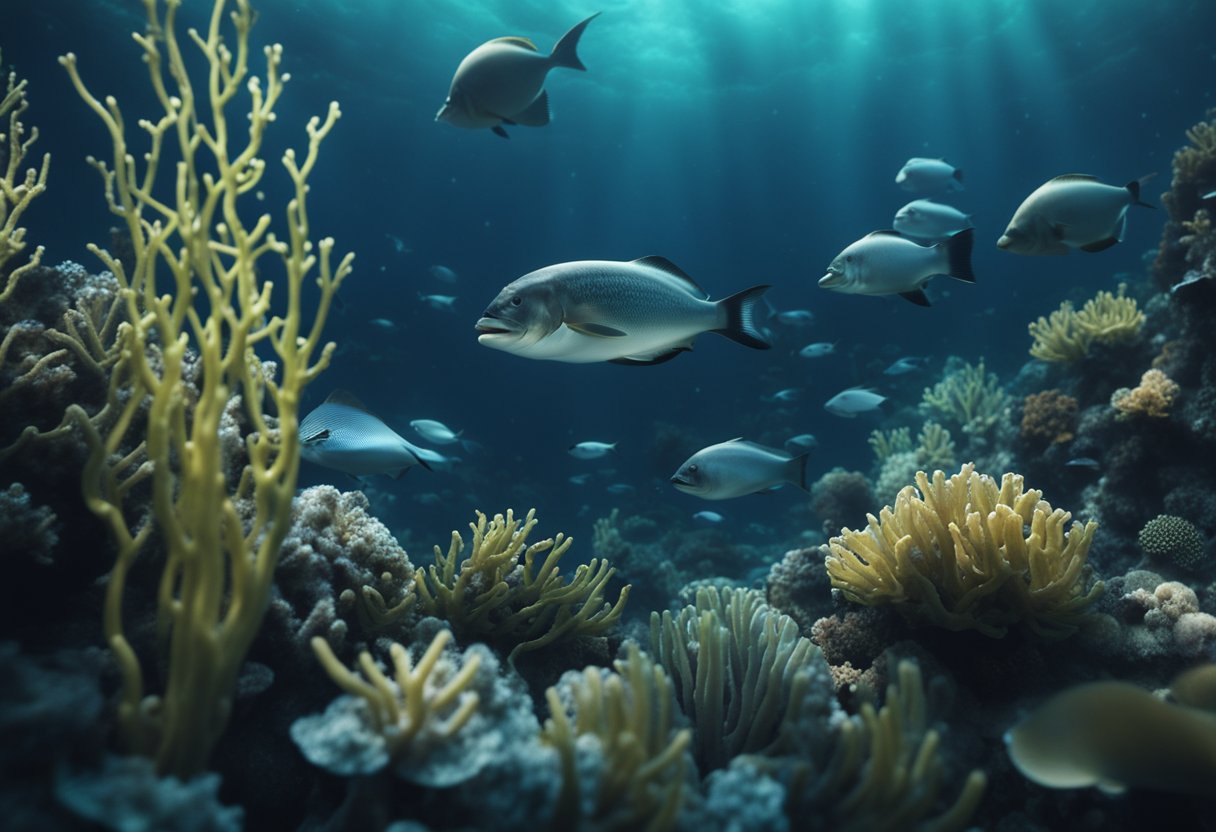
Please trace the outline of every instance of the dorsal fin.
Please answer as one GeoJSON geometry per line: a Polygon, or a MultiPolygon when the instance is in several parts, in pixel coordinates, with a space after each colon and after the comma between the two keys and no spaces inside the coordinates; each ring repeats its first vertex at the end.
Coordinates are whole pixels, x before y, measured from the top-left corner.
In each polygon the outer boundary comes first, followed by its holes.
{"type": "Polygon", "coordinates": [[[1099,181],[1097,177],[1091,175],[1081,174],[1064,174],[1053,178],[1048,182],[1053,182],[1084,181],[1095,182],[1099,181]]]}
{"type": "Polygon", "coordinates": [[[690,292],[701,299],[708,299],[709,295],[698,285],[696,281],[665,257],[654,255],[635,259],[632,263],[657,269],[679,280],[686,285],[690,292]]]}
{"type": "Polygon", "coordinates": [[[866,235],[866,237],[881,236],[893,236],[902,238],[905,236],[898,231],[891,229],[881,229],[873,231],[866,235]]]}
{"type": "Polygon", "coordinates": [[[489,43],[500,43],[518,46],[529,50],[535,52],[539,51],[533,42],[529,39],[525,37],[513,36],[507,36],[491,40],[489,43]]]}
{"type": "Polygon", "coordinates": [[[336,389],[326,398],[325,403],[330,404],[339,404],[359,410],[365,413],[370,413],[367,407],[352,393],[343,389],[336,389]]]}

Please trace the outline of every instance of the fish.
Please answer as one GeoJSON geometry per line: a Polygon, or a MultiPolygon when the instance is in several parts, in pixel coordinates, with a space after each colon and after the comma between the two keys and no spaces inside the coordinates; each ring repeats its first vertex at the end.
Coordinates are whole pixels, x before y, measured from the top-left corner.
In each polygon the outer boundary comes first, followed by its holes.
{"type": "Polygon", "coordinates": [[[382,318],[374,318],[369,320],[369,323],[381,329],[388,331],[392,331],[397,328],[397,324],[390,319],[382,318]]]}
{"type": "Polygon", "coordinates": [[[884,374],[893,376],[907,374],[921,370],[928,361],[928,357],[905,356],[898,359],[884,370],[884,374]]]}
{"type": "Polygon", "coordinates": [[[690,277],[665,258],[652,256],[630,261],[578,261],[551,265],[523,276],[505,286],[476,323],[479,344],[528,358],[576,363],[606,362],[635,366],[660,364],[692,348],[693,340],[703,332],[715,332],[753,349],[771,348],[756,328],[755,306],[769,285],[756,286],[715,302],[690,277]]]}
{"type": "Polygon", "coordinates": [[[1083,174],[1067,174],[1053,178],[1032,192],[1018,207],[1005,231],[996,244],[1001,250],[1024,255],[1066,255],[1072,247],[1090,253],[1100,252],[1123,240],[1125,234],[1127,208],[1132,205],[1154,208],[1140,198],[1141,187],[1156,174],[1150,174],[1121,187],[1104,184],[1095,177],[1083,174]]]}
{"type": "Polygon", "coordinates": [[[762,401],[771,403],[778,402],[795,402],[801,399],[802,395],[802,390],[798,388],[786,388],[767,396],[762,396],[762,401]]]}
{"type": "Polygon", "coordinates": [[[429,294],[419,293],[418,296],[421,301],[429,305],[433,308],[454,311],[454,304],[458,298],[455,296],[449,296],[437,294],[429,294]]]}
{"type": "Polygon", "coordinates": [[[455,456],[447,456],[435,450],[427,448],[417,447],[415,451],[417,455],[431,470],[438,471],[451,471],[458,463],[462,462],[462,458],[455,456]]]}
{"type": "Polygon", "coordinates": [[[409,424],[416,432],[429,442],[439,445],[454,444],[460,441],[459,437],[461,432],[454,432],[440,421],[426,419],[414,419],[409,424]]]}
{"type": "Polygon", "coordinates": [[[818,440],[813,434],[805,433],[787,439],[784,443],[785,450],[792,453],[796,453],[808,450],[818,445],[818,440]]]}
{"type": "Polygon", "coordinates": [[[672,484],[682,492],[708,500],[724,500],[769,490],[785,484],[791,484],[805,491],[809,490],[806,478],[808,452],[795,456],[739,438],[700,449],[684,462],[671,478],[672,484]]]}
{"type": "Polygon", "coordinates": [[[713,524],[721,524],[725,519],[723,515],[717,512],[706,510],[693,513],[693,519],[699,520],[713,524]]]}
{"type": "Polygon", "coordinates": [[[824,406],[827,411],[835,415],[847,418],[853,418],[859,413],[869,412],[877,409],[887,399],[870,388],[853,387],[840,392],[827,401],[824,406]]]}
{"type": "Polygon", "coordinates": [[[542,55],[529,39],[521,37],[501,37],[483,43],[467,55],[458,66],[452,79],[446,100],[434,120],[467,129],[490,129],[501,138],[510,138],[502,125],[545,126],[550,120],[548,96],[543,87],[548,71],[559,67],[582,71],[586,70],[577,53],[577,47],[584,30],[601,13],[597,12],[574,26],[560,38],[549,55],[542,55]]]}
{"type": "Polygon", "coordinates": [[[614,483],[607,486],[605,490],[610,494],[617,495],[621,495],[634,493],[637,489],[632,484],[624,483],[614,483]]]}
{"type": "Polygon", "coordinates": [[[415,466],[432,467],[423,450],[413,445],[368,411],[356,397],[344,390],[334,390],[324,402],[305,416],[298,426],[301,459],[340,471],[357,478],[383,473],[398,479],[415,466]]]}
{"type": "Polygon", "coordinates": [[[851,244],[832,260],[825,275],[817,281],[820,287],[848,294],[874,295],[897,294],[918,306],[929,306],[930,302],[924,291],[925,284],[935,275],[942,274],[970,284],[975,282],[970,260],[974,236],[974,229],[966,229],[935,245],[924,246],[891,230],[876,231],[851,244]]]}
{"type": "Polygon", "coordinates": [[[585,485],[591,478],[593,474],[589,473],[582,473],[574,475],[568,478],[569,482],[576,485],[585,485]]]}
{"type": "Polygon", "coordinates": [[[924,199],[913,201],[900,208],[893,219],[893,229],[905,235],[927,241],[938,242],[961,230],[972,227],[971,217],[952,206],[924,199]]]}
{"type": "Polygon", "coordinates": [[[1216,189],[1200,196],[1200,199],[1204,201],[1212,199],[1216,199],[1216,189]]]}
{"type": "Polygon", "coordinates": [[[806,326],[811,324],[814,319],[814,314],[808,310],[802,309],[796,309],[777,312],[775,316],[780,323],[790,326],[806,326]]]}
{"type": "Polygon", "coordinates": [[[804,358],[815,358],[822,357],[834,354],[836,345],[834,342],[815,342],[804,347],[799,351],[799,355],[804,358]]]}
{"type": "Polygon", "coordinates": [[[941,159],[915,157],[908,160],[897,174],[895,182],[904,190],[916,193],[936,193],[944,191],[963,191],[963,172],[941,159]]]}
{"type": "Polygon", "coordinates": [[[569,446],[568,453],[578,459],[584,460],[588,460],[600,458],[615,450],[617,443],[607,443],[596,441],[585,441],[569,446]]]}
{"type": "Polygon", "coordinates": [[[400,238],[390,233],[385,233],[385,237],[390,240],[393,245],[395,252],[399,254],[407,254],[412,253],[412,249],[400,238]]]}
{"type": "Polygon", "coordinates": [[[456,272],[446,266],[440,265],[432,265],[429,269],[429,274],[434,278],[444,283],[453,284],[457,282],[458,278],[456,272]]]}
{"type": "Polygon", "coordinates": [[[1094,470],[1099,470],[1101,466],[1098,460],[1088,457],[1077,457],[1068,460],[1065,464],[1066,467],[1082,467],[1094,470]]]}

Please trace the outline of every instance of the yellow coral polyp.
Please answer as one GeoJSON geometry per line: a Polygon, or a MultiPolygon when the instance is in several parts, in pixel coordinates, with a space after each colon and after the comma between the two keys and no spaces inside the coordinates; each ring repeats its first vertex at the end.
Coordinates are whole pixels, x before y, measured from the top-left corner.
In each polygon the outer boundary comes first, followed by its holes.
{"type": "Polygon", "coordinates": [[[857,531],[846,528],[830,540],[826,566],[833,586],[854,602],[868,605],[895,604],[901,611],[951,630],[973,629],[995,638],[1020,621],[1042,637],[1064,637],[1074,632],[1085,608],[1103,592],[1101,581],[1088,587],[1087,555],[1097,523],[1067,525],[1072,514],[1051,507],[1037,490],[1024,490],[1022,476],[1006,473],[999,486],[968,463],[949,479],[939,469],[931,480],[923,471],[916,474],[916,486],[907,486],[898,493],[894,507],[885,507],[877,518],[868,514],[868,528],[857,531]]]}
{"type": "Polygon", "coordinates": [[[1041,317],[1027,327],[1033,340],[1030,352],[1032,356],[1048,362],[1069,362],[1078,361],[1086,357],[1094,343],[1120,343],[1134,338],[1143,326],[1144,318],[1134,299],[1125,296],[1125,285],[1121,284],[1116,295],[1104,290],[1086,302],[1079,312],[1067,300],[1047,318],[1041,317]]]}

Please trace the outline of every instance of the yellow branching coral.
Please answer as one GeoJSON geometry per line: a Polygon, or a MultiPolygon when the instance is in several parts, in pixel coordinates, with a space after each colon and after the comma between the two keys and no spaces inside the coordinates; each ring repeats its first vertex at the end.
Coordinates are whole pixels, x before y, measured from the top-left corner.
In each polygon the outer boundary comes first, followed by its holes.
{"type": "Polygon", "coordinates": [[[563,534],[528,545],[526,539],[536,524],[534,508],[521,523],[511,511],[488,520],[485,514],[477,512],[478,522],[469,524],[473,534],[470,556],[461,560],[465,544],[461,535],[454,530],[447,554],[435,546],[435,565],[415,573],[420,611],[446,619],[462,635],[513,644],[510,659],[563,638],[603,633],[619,620],[631,587],[623,587],[614,605],[605,600],[607,585],[615,571],[605,560],[593,558],[589,564],[580,564],[568,583],[557,566],[573,541],[563,534]],[[539,555],[546,555],[540,564],[535,563],[539,555]]]}
{"type": "Polygon", "coordinates": [[[955,802],[933,817],[944,771],[938,731],[929,728],[921,673],[915,661],[900,661],[896,681],[889,685],[885,703],[880,710],[868,702],[862,705],[860,712],[839,724],[835,749],[828,763],[819,770],[808,764],[796,765],[789,774],[789,796],[787,807],[793,829],[804,825],[806,817],[817,817],[822,828],[847,832],[884,832],[914,828],[939,832],[964,829],[983,796],[988,781],[981,770],[970,772],[955,802]]]}
{"type": "Polygon", "coordinates": [[[318,635],[310,642],[319,661],[338,686],[348,693],[365,701],[375,729],[383,738],[389,760],[396,762],[424,756],[430,745],[450,739],[468,723],[479,705],[479,695],[469,688],[481,662],[477,655],[467,656],[461,669],[446,679],[440,679],[436,671],[444,650],[451,637],[451,631],[439,630],[415,666],[403,645],[394,642],[389,649],[394,671],[392,681],[381,670],[368,652],[362,652],[358,658],[363,677],[348,669],[339,661],[326,641],[318,635]]]}
{"type": "Polygon", "coordinates": [[[123,366],[112,373],[126,385],[106,434],[78,407],[72,412],[92,451],[82,479],[87,504],[109,528],[119,550],[104,600],[104,632],[122,670],[120,729],[132,750],[156,757],[158,771],[188,777],[200,771],[229,720],[237,674],[267,608],[280,547],[288,529],[299,464],[298,407],[302,389],[326,367],[335,345],[322,343],[322,331],[334,294],[352,267],[352,254],[333,264],[333,239],[311,240],[307,208],[308,183],[322,143],[341,115],[337,103],[307,123],[308,148],[302,159],[289,149],[281,159],[294,188],[286,210],[288,239],[271,234],[271,215],[253,216],[239,201],[256,189],[267,169],[259,154],[288,75],[281,73],[282,47],[265,47],[266,81],[250,75],[250,31],[255,17],[247,0],[215,0],[206,31],[189,33],[207,68],[205,85],[196,88],[174,28],[180,1],[145,1],[148,29],[136,35],[161,115],[130,121],[112,95],[99,100],[85,86],[72,53],[59,58],[79,94],[107,128],[114,149],[110,163],[90,159],[103,178],[107,205],[123,222],[133,250],[129,261],[90,245],[119,283],[126,319],[118,328],[123,366]],[[124,632],[122,603],[127,573],[155,528],[166,555],[158,599],[159,628],[168,656],[163,695],[146,694],[141,666],[124,632]],[[244,437],[248,461],[235,494],[229,487],[221,432],[231,400],[238,395],[251,429],[244,437]],[[140,471],[150,470],[152,517],[126,517],[124,502],[140,471]],[[264,275],[281,269],[285,282],[281,316],[271,316],[273,283],[264,275]],[[279,378],[271,377],[253,352],[259,343],[275,353],[279,378]],[[302,297],[309,278],[319,287],[316,311],[308,323],[302,297]],[[190,393],[185,376],[191,350],[198,353],[198,396],[190,393]],[[166,143],[173,145],[171,183],[157,182],[166,143]],[[147,137],[148,149],[134,150],[126,125],[135,123],[147,137]],[[228,108],[244,93],[249,109],[231,124],[228,108]],[[134,425],[146,408],[146,434],[134,425]],[[236,32],[231,44],[225,39],[226,20],[236,32]]]}
{"type": "Polygon", "coordinates": [[[916,474],[916,486],[906,486],[896,497],[894,508],[885,507],[877,518],[868,514],[868,528],[856,532],[847,528],[830,540],[826,566],[833,586],[854,602],[869,605],[894,604],[902,611],[951,630],[975,629],[991,637],[1002,637],[1010,626],[1020,621],[1044,637],[1062,637],[1073,633],[1086,607],[1102,593],[1101,581],[1088,586],[1087,554],[1097,523],[1077,524],[1066,530],[1071,513],[1051,507],[1037,490],[1024,490],[1022,476],[1005,473],[999,486],[968,463],[949,479],[939,469],[931,481],[923,471],[916,474]]]}
{"type": "Polygon", "coordinates": [[[1047,318],[1040,318],[1028,326],[1033,342],[1029,352],[1032,356],[1048,362],[1070,362],[1085,359],[1094,343],[1121,343],[1137,337],[1145,319],[1134,299],[1125,296],[1126,284],[1120,284],[1117,295],[1102,290],[1093,298],[1087,301],[1079,312],[1067,300],[1047,318]]]}
{"type": "Polygon", "coordinates": [[[689,729],[675,727],[677,710],[671,681],[665,672],[632,642],[628,644],[626,658],[615,661],[615,673],[588,666],[572,684],[571,716],[556,688],[548,688],[546,695],[551,715],[544,725],[542,739],[558,752],[561,772],[561,790],[549,829],[642,829],[654,832],[674,829],[683,801],[691,735],[689,729]],[[577,759],[592,743],[602,758],[594,795],[583,795],[585,782],[577,759]]]}
{"type": "Polygon", "coordinates": [[[889,431],[875,430],[871,432],[868,442],[875,454],[878,461],[882,462],[894,454],[908,452],[913,450],[909,427],[901,427],[889,431]]]}
{"type": "MultiPolygon", "coordinates": [[[[45,192],[51,154],[44,154],[41,166],[21,170],[26,157],[39,135],[36,127],[31,129],[27,140],[21,117],[28,107],[27,80],[18,78],[16,71],[8,73],[5,91],[0,100],[0,131],[7,120],[7,133],[0,132],[0,277],[8,262],[25,249],[26,229],[17,225],[33,200],[45,192]]],[[[21,277],[39,265],[44,249],[40,245],[34,252],[28,262],[11,271],[0,289],[0,302],[7,300],[15,290],[21,277]]]]}
{"type": "Polygon", "coordinates": [[[1179,386],[1162,371],[1158,369],[1150,369],[1143,374],[1139,385],[1134,388],[1120,388],[1113,393],[1110,402],[1112,406],[1119,411],[1118,418],[1123,419],[1141,416],[1153,418],[1167,418],[1173,402],[1179,391],[1179,386]]]}
{"type": "Polygon", "coordinates": [[[1000,386],[996,374],[987,373],[982,358],[977,364],[963,364],[961,368],[948,374],[933,387],[924,389],[922,408],[936,413],[943,418],[957,423],[965,433],[980,435],[989,432],[1001,417],[1008,402],[1008,398],[1000,386]]]}

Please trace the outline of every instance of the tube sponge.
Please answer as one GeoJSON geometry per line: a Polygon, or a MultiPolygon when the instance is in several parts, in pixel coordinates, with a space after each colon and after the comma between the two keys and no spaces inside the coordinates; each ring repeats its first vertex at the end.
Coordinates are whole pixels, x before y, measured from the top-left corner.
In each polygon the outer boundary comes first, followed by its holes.
{"type": "MultiPolygon", "coordinates": [[[[1119,682],[1101,682],[1077,686],[1057,695],[1008,732],[1005,738],[1010,759],[1023,775],[1041,785],[1053,788],[1076,788],[1096,786],[1106,792],[1118,792],[1130,787],[1208,796],[1216,779],[1216,714],[1187,706],[1170,704],[1133,685],[1119,682]]],[[[1210,670],[1204,674],[1210,684],[1214,679],[1210,670]]],[[[1198,686],[1193,678],[1188,687],[1198,686]]]]}

